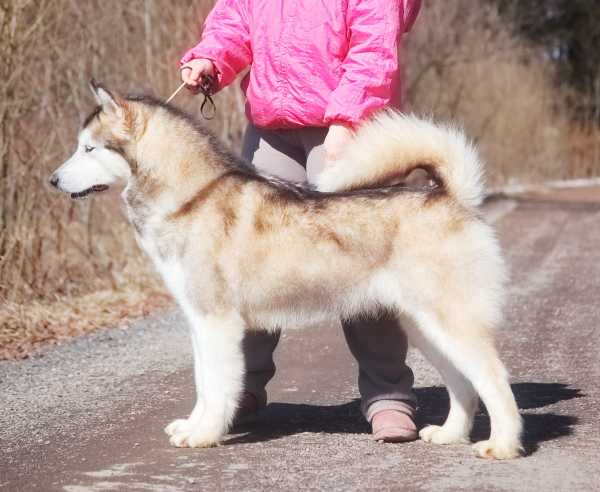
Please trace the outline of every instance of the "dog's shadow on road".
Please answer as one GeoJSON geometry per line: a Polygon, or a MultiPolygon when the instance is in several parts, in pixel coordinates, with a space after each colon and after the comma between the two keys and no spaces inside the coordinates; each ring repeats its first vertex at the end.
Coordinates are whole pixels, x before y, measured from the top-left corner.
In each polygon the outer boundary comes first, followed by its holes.
{"type": "MultiPolygon", "coordinates": [[[[360,403],[357,399],[344,404],[330,406],[288,403],[270,403],[254,423],[234,428],[235,435],[226,441],[229,444],[259,442],[301,433],[364,434],[370,432],[369,426],[362,417],[360,411],[360,403]]],[[[580,390],[561,383],[528,383],[513,383],[512,388],[524,421],[524,443],[528,453],[535,451],[542,442],[571,434],[573,426],[577,424],[578,417],[554,413],[526,412],[528,410],[541,409],[552,404],[585,396],[580,390]]],[[[447,415],[449,407],[448,395],[444,387],[425,387],[415,389],[419,402],[418,425],[431,424],[441,425],[447,415]]],[[[475,419],[472,435],[473,440],[485,439],[489,436],[490,428],[489,418],[482,405],[475,419]]]]}

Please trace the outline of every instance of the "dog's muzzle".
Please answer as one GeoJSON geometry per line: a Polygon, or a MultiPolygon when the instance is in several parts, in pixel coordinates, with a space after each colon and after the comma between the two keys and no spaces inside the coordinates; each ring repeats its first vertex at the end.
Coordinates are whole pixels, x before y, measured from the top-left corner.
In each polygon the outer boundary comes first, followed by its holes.
{"type": "MultiPolygon", "coordinates": [[[[92,193],[99,193],[108,190],[110,186],[103,184],[98,184],[100,185],[95,185],[82,191],[70,193],[71,199],[80,199],[85,197],[92,193]]],[[[49,180],[50,185],[55,188],[61,191],[59,185],[59,177],[54,173],[49,180]]]]}

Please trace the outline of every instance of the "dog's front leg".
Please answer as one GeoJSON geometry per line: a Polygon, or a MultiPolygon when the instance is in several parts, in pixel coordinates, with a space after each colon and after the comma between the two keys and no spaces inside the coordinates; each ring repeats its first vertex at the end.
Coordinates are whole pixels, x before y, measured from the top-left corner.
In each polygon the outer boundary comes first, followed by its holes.
{"type": "Polygon", "coordinates": [[[192,320],[191,327],[194,356],[195,376],[197,392],[197,402],[189,418],[177,420],[171,423],[165,430],[171,437],[170,443],[179,447],[208,447],[216,445],[227,432],[235,414],[241,391],[244,367],[241,345],[245,325],[237,313],[225,316],[219,315],[208,315],[192,320]]]}

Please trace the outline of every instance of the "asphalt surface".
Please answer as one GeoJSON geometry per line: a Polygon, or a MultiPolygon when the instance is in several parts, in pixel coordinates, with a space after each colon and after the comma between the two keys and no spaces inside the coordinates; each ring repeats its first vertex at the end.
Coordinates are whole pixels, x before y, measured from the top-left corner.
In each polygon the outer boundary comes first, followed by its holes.
{"type": "MultiPolygon", "coordinates": [[[[356,366],[343,341],[341,330],[334,324],[309,331],[287,331],[277,351],[278,374],[269,386],[271,403],[256,422],[233,433],[220,447],[209,449],[174,449],[161,429],[173,419],[187,416],[193,404],[192,356],[186,328],[178,313],[141,321],[129,328],[103,331],[54,348],[25,361],[0,363],[0,490],[84,491],[295,490],[395,490],[422,491],[471,490],[560,490],[579,491],[600,490],[600,425],[598,414],[600,399],[600,309],[598,304],[600,269],[600,188],[577,191],[528,194],[522,198],[493,198],[485,207],[488,218],[496,223],[512,272],[506,321],[498,333],[501,353],[512,375],[512,386],[525,421],[525,440],[529,456],[509,462],[491,462],[474,458],[469,446],[438,446],[419,442],[404,444],[376,444],[369,438],[369,428],[359,415],[356,366]]],[[[417,353],[410,353],[409,360],[415,376],[421,423],[441,423],[448,410],[448,398],[438,375],[417,353]]],[[[489,419],[480,411],[472,437],[480,439],[489,433],[489,419]]]]}

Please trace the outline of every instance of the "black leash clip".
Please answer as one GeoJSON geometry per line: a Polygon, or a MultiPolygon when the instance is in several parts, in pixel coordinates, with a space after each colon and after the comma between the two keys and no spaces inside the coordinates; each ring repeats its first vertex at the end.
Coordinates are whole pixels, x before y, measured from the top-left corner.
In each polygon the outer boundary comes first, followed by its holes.
{"type": "Polygon", "coordinates": [[[204,98],[200,108],[201,115],[206,119],[209,120],[213,119],[216,114],[217,110],[216,106],[212,98],[213,93],[214,94],[216,86],[216,81],[215,77],[209,74],[203,74],[199,85],[199,89],[202,94],[204,98]],[[210,107],[211,108],[209,112],[205,114],[205,109],[208,102],[210,107]]]}

